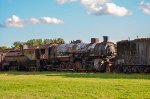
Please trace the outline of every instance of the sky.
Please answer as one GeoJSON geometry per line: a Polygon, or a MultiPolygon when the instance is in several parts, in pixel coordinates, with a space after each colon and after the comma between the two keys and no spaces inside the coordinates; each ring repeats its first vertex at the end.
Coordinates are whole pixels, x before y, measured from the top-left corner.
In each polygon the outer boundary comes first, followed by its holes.
{"type": "Polygon", "coordinates": [[[103,40],[102,36],[109,36],[109,40],[115,42],[122,40],[129,39],[136,39],[137,37],[142,38],[146,38],[150,37],[150,0],[0,0],[0,46],[12,46],[12,43],[16,41],[26,42],[28,40],[33,39],[62,38],[68,42],[72,40],[80,39],[84,42],[90,42],[90,39],[93,37],[99,38],[101,42],[103,40]]]}

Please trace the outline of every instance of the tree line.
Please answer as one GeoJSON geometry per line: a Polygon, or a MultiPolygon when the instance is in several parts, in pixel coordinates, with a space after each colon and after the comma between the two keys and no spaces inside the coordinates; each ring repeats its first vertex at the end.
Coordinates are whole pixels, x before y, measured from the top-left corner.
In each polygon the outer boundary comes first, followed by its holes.
{"type": "MultiPolygon", "coordinates": [[[[11,47],[20,48],[21,45],[28,45],[28,47],[37,47],[41,45],[50,44],[55,43],[60,44],[64,44],[65,43],[64,39],[60,38],[56,38],[58,39],[43,39],[45,40],[39,39],[33,39],[26,41],[28,42],[23,42],[17,41],[13,42],[13,46],[11,47]]],[[[10,49],[7,47],[7,46],[0,46],[0,50],[10,49]]]]}

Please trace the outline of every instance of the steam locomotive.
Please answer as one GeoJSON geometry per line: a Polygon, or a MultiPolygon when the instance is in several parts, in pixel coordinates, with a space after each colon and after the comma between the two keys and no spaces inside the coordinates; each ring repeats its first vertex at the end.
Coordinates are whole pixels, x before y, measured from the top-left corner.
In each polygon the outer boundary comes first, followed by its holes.
{"type": "Polygon", "coordinates": [[[104,39],[103,42],[99,42],[99,39],[97,38],[91,38],[91,43],[84,43],[79,40],[72,42],[68,44],[53,44],[41,45],[40,47],[36,48],[29,48],[25,45],[20,48],[20,50],[12,50],[0,53],[1,61],[1,70],[48,70],[67,71],[93,71],[106,72],[110,72],[113,70],[113,66],[115,61],[116,53],[116,46],[113,42],[109,42],[107,36],[104,36],[103,39],[104,39]]]}

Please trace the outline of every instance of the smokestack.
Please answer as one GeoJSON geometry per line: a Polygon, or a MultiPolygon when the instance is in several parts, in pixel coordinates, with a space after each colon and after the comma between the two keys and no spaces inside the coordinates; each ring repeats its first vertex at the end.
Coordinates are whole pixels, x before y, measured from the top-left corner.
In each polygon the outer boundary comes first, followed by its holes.
{"type": "Polygon", "coordinates": [[[99,38],[91,38],[91,43],[93,44],[94,43],[98,43],[99,42],[99,38]]]}
{"type": "Polygon", "coordinates": [[[106,43],[108,42],[108,36],[103,36],[103,42],[106,43]]]}

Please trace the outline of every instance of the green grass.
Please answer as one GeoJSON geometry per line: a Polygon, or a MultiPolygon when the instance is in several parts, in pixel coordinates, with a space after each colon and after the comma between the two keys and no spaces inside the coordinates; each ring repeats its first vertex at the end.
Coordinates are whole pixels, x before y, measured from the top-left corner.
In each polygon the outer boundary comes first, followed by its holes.
{"type": "Polygon", "coordinates": [[[54,99],[65,98],[78,99],[82,98],[95,99],[113,99],[120,98],[127,99],[125,98],[133,99],[131,98],[137,99],[148,98],[150,99],[150,74],[126,74],[106,73],[74,73],[54,72],[0,72],[0,99],[39,99],[44,98],[54,99]]]}

